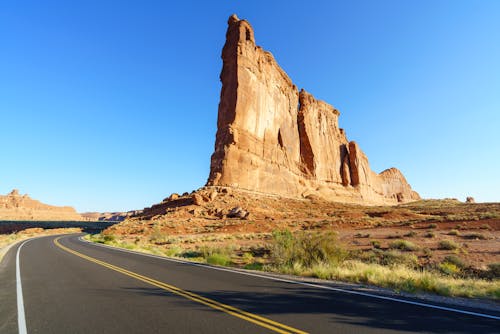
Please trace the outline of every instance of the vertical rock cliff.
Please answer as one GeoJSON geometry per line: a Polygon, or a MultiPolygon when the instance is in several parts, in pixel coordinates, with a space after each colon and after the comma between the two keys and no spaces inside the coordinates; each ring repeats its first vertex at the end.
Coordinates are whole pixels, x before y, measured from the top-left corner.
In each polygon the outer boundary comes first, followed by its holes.
{"type": "Polygon", "coordinates": [[[210,173],[207,185],[236,187],[248,190],[291,197],[305,197],[309,195],[316,195],[329,200],[370,204],[395,203],[419,199],[418,194],[412,190],[402,174],[395,167],[378,174],[370,169],[367,157],[355,142],[349,142],[343,130],[338,127],[339,111],[303,90],[299,91],[288,76],[279,66],[272,55],[255,44],[254,32],[249,23],[234,16],[229,18],[225,44],[222,52],[223,66],[221,74],[222,87],[219,107],[215,151],[212,155],[210,173]]]}

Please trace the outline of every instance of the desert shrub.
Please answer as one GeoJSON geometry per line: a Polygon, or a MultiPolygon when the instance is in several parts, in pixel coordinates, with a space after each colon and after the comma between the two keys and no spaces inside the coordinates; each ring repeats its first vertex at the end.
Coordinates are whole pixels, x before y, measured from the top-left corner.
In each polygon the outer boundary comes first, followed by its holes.
{"type": "Polygon", "coordinates": [[[181,256],[182,257],[190,259],[197,258],[202,258],[203,256],[203,254],[199,251],[191,250],[189,250],[182,253],[181,256]]]}
{"type": "Polygon", "coordinates": [[[216,265],[225,266],[226,266],[231,263],[231,258],[230,256],[226,254],[217,253],[213,253],[207,257],[206,258],[207,263],[216,265]]]}
{"type": "Polygon", "coordinates": [[[500,213],[496,212],[487,212],[480,215],[480,219],[496,219],[500,218],[500,213]]]}
{"type": "Polygon", "coordinates": [[[442,250],[455,250],[459,248],[459,245],[453,241],[451,240],[441,240],[438,244],[438,248],[442,250]]]}
{"type": "Polygon", "coordinates": [[[455,275],[459,273],[460,272],[460,268],[458,268],[455,264],[447,262],[441,262],[443,263],[439,264],[439,270],[443,273],[447,275],[455,275]]]}
{"type": "Polygon", "coordinates": [[[162,245],[167,243],[168,236],[165,232],[164,234],[159,227],[155,226],[152,231],[151,235],[149,236],[149,240],[150,242],[158,245],[162,245]]]}
{"type": "Polygon", "coordinates": [[[424,248],[422,251],[424,256],[427,257],[432,257],[433,254],[431,249],[429,248],[424,248]]]}
{"type": "Polygon", "coordinates": [[[105,243],[107,243],[115,241],[116,237],[113,235],[107,234],[102,236],[102,241],[105,243]]]}
{"type": "Polygon", "coordinates": [[[242,257],[245,262],[248,263],[253,261],[254,257],[251,252],[247,252],[243,253],[242,257]]]}
{"type": "Polygon", "coordinates": [[[429,231],[425,233],[424,236],[426,238],[434,238],[436,236],[434,232],[430,231],[429,231]]]}
{"type": "Polygon", "coordinates": [[[377,240],[372,240],[370,241],[373,247],[373,248],[378,249],[382,248],[381,247],[381,242],[377,240]]]}
{"type": "Polygon", "coordinates": [[[467,239],[476,240],[485,240],[487,239],[486,236],[480,233],[471,233],[463,236],[463,238],[467,239]]]}
{"type": "Polygon", "coordinates": [[[178,247],[171,247],[164,251],[164,254],[169,257],[173,257],[177,256],[182,253],[182,249],[178,247]]]}
{"type": "Polygon", "coordinates": [[[459,231],[455,229],[450,230],[447,234],[450,235],[452,235],[456,236],[459,235],[459,231]]]}
{"type": "Polygon", "coordinates": [[[484,224],[480,226],[480,230],[481,229],[491,230],[491,229],[490,225],[486,224],[484,224]]]}
{"type": "Polygon", "coordinates": [[[416,267],[418,264],[418,258],[413,254],[403,253],[397,250],[390,250],[386,251],[378,250],[373,251],[369,262],[387,266],[402,265],[409,267],[416,267]]]}
{"type": "Polygon", "coordinates": [[[203,258],[208,259],[210,256],[215,255],[222,255],[226,256],[230,258],[233,253],[233,249],[230,247],[212,247],[204,246],[199,248],[199,252],[203,258]]]}
{"type": "Polygon", "coordinates": [[[449,255],[444,258],[442,262],[445,263],[449,263],[455,265],[457,268],[462,269],[466,267],[466,265],[462,259],[461,259],[457,256],[453,255],[449,255]]]}
{"type": "Polygon", "coordinates": [[[403,235],[405,237],[413,237],[417,236],[417,232],[413,231],[411,231],[403,235]]]}
{"type": "Polygon", "coordinates": [[[249,263],[244,266],[244,269],[255,270],[262,270],[263,268],[263,264],[259,262],[251,262],[253,263],[249,263]]]}
{"type": "Polygon", "coordinates": [[[369,238],[370,236],[370,234],[368,233],[364,234],[360,233],[355,234],[355,237],[358,238],[369,238]]]}
{"type": "Polygon", "coordinates": [[[271,245],[271,259],[273,264],[277,265],[292,266],[295,264],[299,264],[304,267],[310,267],[315,264],[322,263],[337,264],[342,262],[349,256],[348,252],[338,245],[337,237],[335,233],[331,232],[300,232],[293,234],[287,230],[285,231],[277,231],[273,233],[273,241],[271,245]]]}
{"type": "Polygon", "coordinates": [[[492,278],[497,279],[499,279],[500,277],[500,263],[492,263],[488,265],[488,272],[492,278]]]}
{"type": "Polygon", "coordinates": [[[430,224],[429,224],[428,228],[433,229],[437,228],[437,224],[433,223],[432,223],[430,224]]]}
{"type": "Polygon", "coordinates": [[[393,249],[397,249],[405,251],[413,251],[417,249],[418,248],[416,245],[409,241],[400,239],[401,240],[396,240],[392,242],[389,244],[389,248],[393,249]]]}

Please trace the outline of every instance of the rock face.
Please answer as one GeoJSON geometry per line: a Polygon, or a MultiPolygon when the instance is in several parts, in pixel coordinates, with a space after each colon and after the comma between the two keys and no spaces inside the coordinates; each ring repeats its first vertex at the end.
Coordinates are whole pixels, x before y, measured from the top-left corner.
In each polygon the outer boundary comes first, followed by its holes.
{"type": "Polygon", "coordinates": [[[66,206],[65,207],[51,206],[30,198],[27,194],[23,195],[20,195],[18,190],[15,189],[6,196],[0,195],[0,220],[29,220],[52,221],[76,221],[83,220],[83,217],[76,212],[74,208],[66,206]]]}
{"type": "Polygon", "coordinates": [[[416,200],[420,198],[411,188],[397,168],[392,168],[377,174],[370,169],[367,157],[355,142],[348,140],[344,131],[338,127],[339,111],[327,103],[316,99],[304,90],[299,91],[271,54],[255,44],[254,33],[249,23],[234,16],[229,18],[225,44],[222,52],[223,66],[221,74],[222,88],[218,116],[215,150],[211,158],[211,167],[207,185],[235,187],[253,191],[291,197],[306,197],[313,194],[328,200],[369,204],[386,204],[416,200]]]}

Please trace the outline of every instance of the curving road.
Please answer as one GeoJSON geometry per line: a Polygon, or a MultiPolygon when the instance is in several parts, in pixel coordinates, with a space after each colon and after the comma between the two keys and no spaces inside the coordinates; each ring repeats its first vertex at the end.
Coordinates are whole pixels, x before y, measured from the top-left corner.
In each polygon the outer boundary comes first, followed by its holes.
{"type": "Polygon", "coordinates": [[[338,290],[333,286],[323,287],[247,274],[123,251],[84,242],[78,239],[79,234],[61,237],[53,236],[30,240],[11,249],[0,265],[0,333],[242,333],[417,333],[500,333],[499,313],[467,309],[446,311],[446,305],[437,305],[438,308],[385,299],[338,290]],[[18,284],[16,284],[16,263],[18,267],[18,284]]]}

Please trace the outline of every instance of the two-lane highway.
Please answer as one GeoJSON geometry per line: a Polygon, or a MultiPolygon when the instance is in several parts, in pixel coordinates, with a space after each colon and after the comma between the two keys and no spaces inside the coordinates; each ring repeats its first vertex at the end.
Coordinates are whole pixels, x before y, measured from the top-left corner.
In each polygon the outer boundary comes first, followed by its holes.
{"type": "Polygon", "coordinates": [[[19,333],[25,320],[27,333],[252,333],[260,332],[297,333],[384,333],[388,332],[471,333],[499,333],[498,313],[465,310],[476,314],[459,313],[455,310],[448,310],[326,289],[319,287],[255,276],[123,251],[84,242],[78,239],[79,235],[60,237],[45,237],[31,240],[10,250],[0,267],[0,333],[19,333]],[[22,289],[21,308],[19,312],[19,285],[22,289]],[[16,263],[20,284],[16,286],[16,263]],[[19,263],[15,260],[19,253],[19,263]]]}

